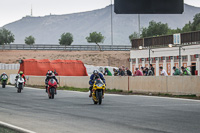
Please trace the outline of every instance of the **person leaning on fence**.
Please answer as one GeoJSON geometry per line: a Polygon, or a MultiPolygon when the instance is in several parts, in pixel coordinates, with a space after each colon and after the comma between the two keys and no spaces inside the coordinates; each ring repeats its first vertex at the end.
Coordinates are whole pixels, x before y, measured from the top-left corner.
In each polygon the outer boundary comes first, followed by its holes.
{"type": "Polygon", "coordinates": [[[143,73],[137,68],[136,67],[136,71],[134,75],[132,76],[143,76],[143,73]]]}
{"type": "Polygon", "coordinates": [[[180,75],[182,75],[185,76],[183,75],[191,76],[191,73],[188,68],[186,68],[182,66],[181,68],[182,70],[182,74],[180,75]]]}
{"type": "Polygon", "coordinates": [[[174,66],[173,68],[174,72],[173,75],[175,76],[176,75],[180,75],[181,73],[179,69],[174,66]]]}
{"type": "Polygon", "coordinates": [[[128,67],[126,69],[127,72],[127,76],[132,76],[132,72],[130,71],[128,67]]]}
{"type": "Polygon", "coordinates": [[[154,76],[154,74],[152,70],[147,68],[146,67],[146,71],[145,76],[154,76]]]}
{"type": "Polygon", "coordinates": [[[123,70],[121,69],[123,68],[119,68],[119,76],[125,76],[125,74],[123,70]]]}
{"type": "Polygon", "coordinates": [[[150,69],[152,72],[153,73],[149,76],[154,76],[155,72],[154,73],[154,68],[152,64],[150,64],[150,69]]]}
{"type": "Polygon", "coordinates": [[[162,66],[160,67],[159,68],[161,72],[160,76],[168,76],[167,72],[164,70],[162,66]]]}
{"type": "Polygon", "coordinates": [[[104,72],[105,70],[104,75],[107,76],[112,76],[112,74],[107,67],[106,69],[105,67],[104,72]]]}
{"type": "Polygon", "coordinates": [[[141,67],[141,70],[144,76],[148,75],[147,74],[146,69],[143,67],[141,67]]]}
{"type": "Polygon", "coordinates": [[[113,67],[114,76],[118,76],[118,70],[117,70],[114,68],[113,67]]]}

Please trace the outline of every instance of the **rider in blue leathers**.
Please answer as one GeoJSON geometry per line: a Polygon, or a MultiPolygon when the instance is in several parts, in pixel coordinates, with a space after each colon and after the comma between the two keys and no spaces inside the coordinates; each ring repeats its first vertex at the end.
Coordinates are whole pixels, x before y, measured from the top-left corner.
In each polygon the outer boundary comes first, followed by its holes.
{"type": "Polygon", "coordinates": [[[90,77],[90,81],[89,82],[90,86],[89,91],[90,89],[90,93],[89,97],[93,96],[92,95],[92,90],[94,82],[94,80],[100,78],[105,84],[105,79],[103,75],[96,70],[94,70],[92,75],[90,77]]]}

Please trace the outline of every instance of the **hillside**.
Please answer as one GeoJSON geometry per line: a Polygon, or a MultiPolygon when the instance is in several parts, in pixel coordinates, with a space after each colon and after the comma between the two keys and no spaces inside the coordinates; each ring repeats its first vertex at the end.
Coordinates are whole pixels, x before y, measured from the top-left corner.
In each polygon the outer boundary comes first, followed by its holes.
{"type": "Polygon", "coordinates": [[[12,64],[19,63],[17,62],[21,59],[47,59],[54,60],[58,59],[69,60],[79,60],[83,61],[84,64],[98,66],[110,66],[117,67],[123,65],[129,67],[130,63],[128,62],[128,58],[130,58],[130,52],[128,51],[101,51],[103,52],[97,51],[52,51],[45,51],[27,50],[29,51],[23,50],[2,50],[4,51],[0,51],[0,63],[12,64]]]}
{"type": "MultiPolygon", "coordinates": [[[[60,15],[50,15],[42,17],[34,17],[28,16],[21,19],[15,22],[5,25],[4,27],[10,30],[14,33],[15,37],[15,43],[19,44],[24,43],[24,38],[32,34],[36,39],[36,44],[58,44],[58,40],[61,34],[65,32],[71,32],[74,36],[74,44],[87,44],[85,37],[89,35],[90,32],[97,31],[102,33],[106,38],[104,44],[110,44],[110,37],[111,21],[110,23],[111,17],[110,12],[111,6],[104,7],[106,8],[85,12],[72,14],[60,15]]],[[[114,45],[129,45],[130,43],[128,39],[128,36],[135,31],[138,31],[138,19],[137,15],[121,15],[113,14],[114,40],[114,45]]],[[[179,27],[180,28],[193,19],[193,17],[196,13],[200,13],[200,8],[195,7],[187,5],[185,5],[185,11],[183,14],[173,15],[141,15],[141,26],[144,27],[148,25],[149,21],[153,20],[160,21],[164,23],[168,23],[171,28],[175,28],[179,27]]]]}

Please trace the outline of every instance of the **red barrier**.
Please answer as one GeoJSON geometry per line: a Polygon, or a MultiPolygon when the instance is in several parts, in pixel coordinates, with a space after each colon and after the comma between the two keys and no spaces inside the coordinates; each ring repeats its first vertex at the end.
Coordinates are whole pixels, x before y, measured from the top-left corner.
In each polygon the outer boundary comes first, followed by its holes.
{"type": "Polygon", "coordinates": [[[18,71],[23,71],[25,75],[43,76],[45,76],[48,70],[54,71],[55,69],[59,76],[88,76],[87,71],[82,61],[76,60],[55,60],[51,61],[47,59],[42,60],[30,59],[25,59],[20,65],[20,70],[18,71]]]}
{"type": "Polygon", "coordinates": [[[195,75],[198,75],[198,70],[196,70],[195,73],[195,75]]]}

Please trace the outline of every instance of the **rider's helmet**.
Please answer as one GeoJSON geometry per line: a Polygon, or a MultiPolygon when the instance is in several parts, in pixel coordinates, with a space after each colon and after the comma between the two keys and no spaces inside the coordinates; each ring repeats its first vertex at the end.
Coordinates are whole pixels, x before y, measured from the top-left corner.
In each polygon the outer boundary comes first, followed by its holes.
{"type": "Polygon", "coordinates": [[[99,71],[95,70],[94,69],[93,74],[98,74],[98,72],[99,71]]]}
{"type": "Polygon", "coordinates": [[[23,71],[20,71],[19,74],[22,75],[23,73],[23,71]]]}
{"type": "Polygon", "coordinates": [[[7,73],[3,72],[3,76],[4,75],[7,73]]]}
{"type": "Polygon", "coordinates": [[[48,71],[47,75],[50,77],[52,76],[53,72],[52,71],[48,71]]]}
{"type": "Polygon", "coordinates": [[[93,73],[95,77],[97,77],[99,73],[97,70],[94,70],[93,73]]]}

